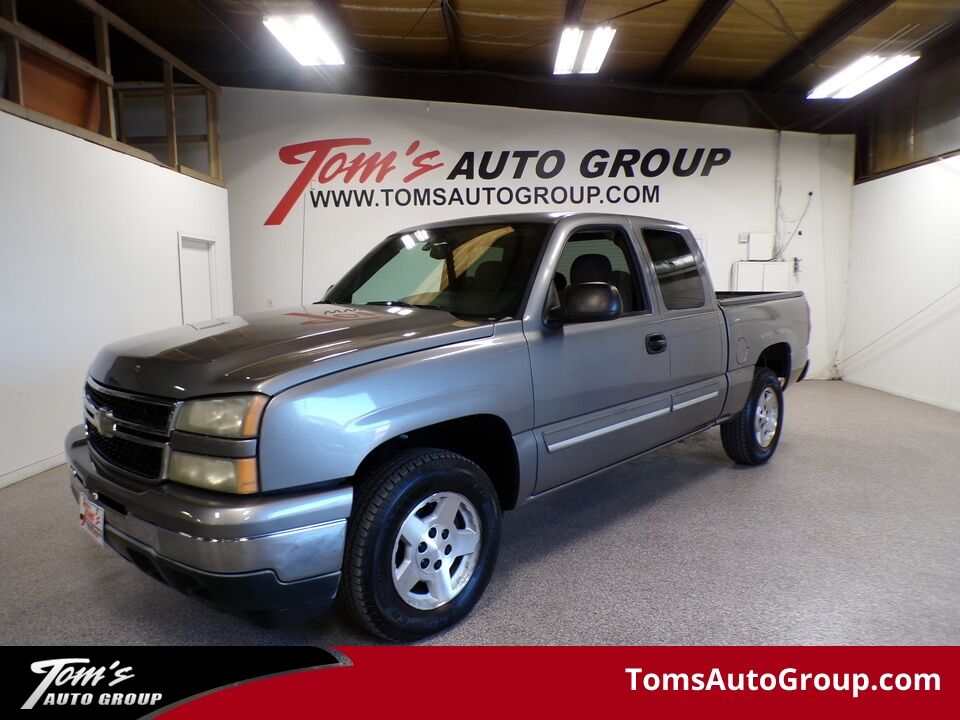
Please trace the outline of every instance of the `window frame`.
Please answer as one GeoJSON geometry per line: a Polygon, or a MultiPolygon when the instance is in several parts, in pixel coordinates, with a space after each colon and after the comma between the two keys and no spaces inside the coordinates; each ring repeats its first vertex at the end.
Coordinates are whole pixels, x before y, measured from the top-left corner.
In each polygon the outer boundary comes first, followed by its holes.
{"type": "MultiPolygon", "coordinates": [[[[552,283],[566,248],[576,235],[586,231],[613,231],[621,233],[626,244],[625,257],[634,285],[634,290],[645,307],[623,314],[617,319],[651,315],[655,314],[657,309],[644,262],[632,227],[628,225],[619,223],[591,223],[574,227],[568,232],[556,257],[556,261],[552,266],[548,282],[552,283]]],[[[542,315],[545,323],[548,311],[549,291],[544,301],[542,315]]]]}
{"type": "Polygon", "coordinates": [[[650,280],[655,287],[662,314],[676,314],[681,313],[694,314],[712,310],[711,293],[712,287],[708,284],[706,275],[704,271],[704,259],[698,245],[685,235],[683,231],[675,227],[642,224],[636,227],[636,232],[638,244],[643,253],[651,276],[650,280]],[[649,250],[643,233],[648,230],[663,233],[671,233],[677,235],[684,243],[695,261],[696,272],[700,282],[703,298],[703,303],[694,307],[678,308],[672,308],[667,304],[653,258],[649,250]]]}

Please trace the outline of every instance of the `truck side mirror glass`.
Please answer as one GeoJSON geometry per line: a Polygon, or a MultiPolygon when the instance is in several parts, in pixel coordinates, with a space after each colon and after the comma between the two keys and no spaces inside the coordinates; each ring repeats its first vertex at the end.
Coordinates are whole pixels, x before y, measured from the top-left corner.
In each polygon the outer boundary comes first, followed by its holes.
{"type": "Polygon", "coordinates": [[[578,323],[603,321],[615,319],[622,315],[622,301],[618,290],[612,285],[601,282],[591,282],[571,285],[564,289],[560,298],[560,306],[549,309],[546,322],[551,326],[578,323]]]}

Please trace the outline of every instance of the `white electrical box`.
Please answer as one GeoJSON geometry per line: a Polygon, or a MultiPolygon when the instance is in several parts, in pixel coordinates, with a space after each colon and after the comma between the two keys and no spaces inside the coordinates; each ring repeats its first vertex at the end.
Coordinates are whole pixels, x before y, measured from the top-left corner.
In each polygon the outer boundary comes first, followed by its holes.
{"type": "Polygon", "coordinates": [[[791,289],[792,262],[768,262],[762,264],[764,268],[763,291],[786,291],[791,289]]]}
{"type": "Polygon", "coordinates": [[[763,267],[764,263],[752,262],[736,262],[733,266],[733,290],[738,291],[763,291],[763,267]]]}
{"type": "Polygon", "coordinates": [[[774,234],[767,232],[750,232],[748,240],[748,260],[755,261],[768,261],[773,258],[774,250],[774,234]]]}
{"type": "Polygon", "coordinates": [[[733,264],[732,282],[734,291],[786,291],[791,289],[792,262],[760,262],[740,261],[733,264]]]}

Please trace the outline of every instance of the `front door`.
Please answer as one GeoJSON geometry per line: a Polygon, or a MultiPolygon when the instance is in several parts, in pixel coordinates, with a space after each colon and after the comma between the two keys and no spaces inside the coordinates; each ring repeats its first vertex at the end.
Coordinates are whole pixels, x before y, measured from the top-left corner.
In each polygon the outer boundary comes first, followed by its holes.
{"type": "Polygon", "coordinates": [[[554,266],[554,290],[548,296],[547,304],[554,303],[567,284],[605,281],[620,290],[625,314],[616,320],[546,327],[541,313],[529,312],[523,327],[529,344],[532,367],[539,463],[536,491],[541,492],[630,457],[669,440],[670,390],[670,353],[661,343],[666,331],[647,278],[641,272],[634,238],[631,229],[617,225],[580,227],[569,233],[554,266]]]}

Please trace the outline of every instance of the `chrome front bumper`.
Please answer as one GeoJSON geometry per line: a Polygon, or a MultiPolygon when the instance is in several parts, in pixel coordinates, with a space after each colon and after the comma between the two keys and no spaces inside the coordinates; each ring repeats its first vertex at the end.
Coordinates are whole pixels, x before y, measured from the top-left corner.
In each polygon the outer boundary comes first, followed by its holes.
{"type": "MultiPolygon", "coordinates": [[[[352,505],[352,487],[344,486],[305,493],[258,496],[231,496],[201,491],[171,483],[150,487],[110,475],[94,463],[82,425],[71,431],[66,440],[67,460],[72,471],[71,490],[76,500],[83,494],[104,508],[106,544],[151,574],[164,576],[163,567],[170,567],[204,581],[219,578],[234,580],[256,576],[259,585],[271,577],[280,590],[325,579],[322,593],[330,597],[310,599],[314,602],[334,599],[343,557],[347,521],[352,505]]],[[[232,604],[229,598],[216,598],[216,603],[228,607],[232,604]]],[[[243,583],[233,583],[238,593],[245,593],[243,583]]],[[[290,606],[290,596],[279,603],[290,606]]],[[[257,610],[275,609],[261,606],[257,610]]]]}

